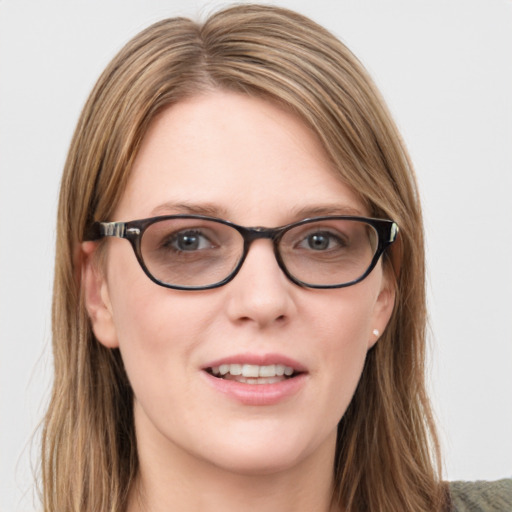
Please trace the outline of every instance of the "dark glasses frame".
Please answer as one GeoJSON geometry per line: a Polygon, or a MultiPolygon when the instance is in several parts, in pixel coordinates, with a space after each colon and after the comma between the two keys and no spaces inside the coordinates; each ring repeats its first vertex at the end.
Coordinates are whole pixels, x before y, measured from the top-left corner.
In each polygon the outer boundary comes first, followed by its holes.
{"type": "Polygon", "coordinates": [[[129,240],[139,264],[149,279],[161,286],[168,288],[182,290],[203,290],[216,288],[225,285],[235,277],[244,263],[252,242],[258,239],[267,239],[272,240],[274,248],[274,254],[279,266],[286,276],[294,283],[302,287],[318,289],[329,289],[347,287],[355,284],[366,278],[374,268],[384,251],[396,240],[399,230],[398,225],[392,220],[355,216],[324,216],[308,218],[276,228],[256,227],[244,227],[223,219],[201,215],[185,214],[160,216],[125,222],[94,222],[87,231],[83,241],[96,241],[106,237],[116,237],[129,240]],[[145,230],[151,225],[157,222],[171,219],[194,219],[210,221],[226,225],[238,231],[242,237],[244,242],[242,254],[237,264],[229,275],[221,281],[203,286],[191,286],[173,285],[159,280],[152,275],[144,261],[141,249],[141,240],[145,230]],[[282,259],[279,249],[279,243],[286,232],[295,227],[324,220],[339,220],[360,221],[373,227],[378,234],[378,244],[371,262],[366,271],[359,277],[347,283],[328,285],[316,285],[304,282],[298,279],[290,273],[282,259]]]}

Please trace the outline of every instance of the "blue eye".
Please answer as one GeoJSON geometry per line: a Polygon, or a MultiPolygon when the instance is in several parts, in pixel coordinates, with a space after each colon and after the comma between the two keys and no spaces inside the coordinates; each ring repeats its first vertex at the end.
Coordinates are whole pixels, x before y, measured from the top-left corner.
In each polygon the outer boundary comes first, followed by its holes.
{"type": "Polygon", "coordinates": [[[323,251],[342,247],[344,245],[338,236],[328,232],[324,231],[319,231],[308,234],[302,241],[299,245],[299,247],[309,249],[316,251],[323,251]]]}
{"type": "Polygon", "coordinates": [[[169,242],[168,245],[179,251],[195,251],[205,249],[212,248],[213,246],[209,239],[205,235],[198,231],[193,231],[189,230],[176,233],[169,242]]]}

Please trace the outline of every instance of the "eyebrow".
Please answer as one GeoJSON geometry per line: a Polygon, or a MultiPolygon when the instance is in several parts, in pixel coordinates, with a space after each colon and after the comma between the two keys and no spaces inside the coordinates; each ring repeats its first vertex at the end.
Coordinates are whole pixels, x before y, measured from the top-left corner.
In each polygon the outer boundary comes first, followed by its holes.
{"type": "Polygon", "coordinates": [[[175,214],[189,214],[200,215],[223,218],[227,216],[228,214],[227,210],[213,203],[198,203],[180,202],[178,203],[168,202],[155,207],[151,212],[152,216],[175,214]]]}
{"type": "MultiPolygon", "coordinates": [[[[155,207],[150,214],[152,216],[182,214],[202,215],[226,219],[230,217],[228,210],[225,208],[213,203],[168,202],[155,207]]],[[[293,222],[307,218],[315,217],[336,215],[357,216],[367,216],[362,210],[349,206],[343,205],[337,204],[322,204],[299,207],[290,209],[289,222],[293,222]]]]}
{"type": "Polygon", "coordinates": [[[349,206],[337,204],[326,204],[328,205],[308,206],[302,207],[293,211],[294,215],[300,219],[305,218],[314,217],[335,215],[358,216],[367,216],[362,210],[349,206]]]}

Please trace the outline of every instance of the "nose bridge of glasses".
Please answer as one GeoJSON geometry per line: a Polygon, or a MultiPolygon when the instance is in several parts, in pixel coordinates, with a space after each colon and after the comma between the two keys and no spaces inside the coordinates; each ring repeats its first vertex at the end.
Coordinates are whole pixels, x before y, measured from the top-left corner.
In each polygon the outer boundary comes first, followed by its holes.
{"type": "Polygon", "coordinates": [[[248,244],[249,244],[258,239],[267,239],[274,240],[279,232],[280,228],[269,228],[258,226],[256,227],[246,228],[243,233],[244,238],[248,244]]]}
{"type": "Polygon", "coordinates": [[[270,228],[259,226],[255,226],[257,227],[244,228],[241,233],[244,240],[245,250],[246,254],[249,250],[253,242],[260,239],[266,239],[272,242],[274,246],[274,251],[277,252],[278,250],[278,243],[281,236],[282,228],[270,228]]]}
{"type": "Polygon", "coordinates": [[[245,261],[253,242],[260,239],[266,239],[270,241],[273,246],[275,257],[279,266],[282,266],[278,252],[278,244],[281,234],[282,228],[270,228],[259,226],[254,227],[239,227],[238,229],[244,240],[244,249],[242,257],[242,262],[245,261]]]}
{"type": "MultiPolygon", "coordinates": [[[[244,227],[238,226],[238,230],[244,241],[244,250],[239,265],[238,270],[245,263],[246,259],[249,255],[252,243],[258,240],[269,240],[269,245],[267,249],[272,250],[276,266],[288,276],[280,256],[278,244],[282,236],[283,228],[269,228],[260,226],[252,227],[244,227]]],[[[255,261],[263,262],[262,257],[265,259],[266,265],[271,261],[266,259],[269,255],[265,256],[261,254],[256,256],[255,261]]],[[[268,267],[266,267],[266,272],[268,272],[268,267]]]]}

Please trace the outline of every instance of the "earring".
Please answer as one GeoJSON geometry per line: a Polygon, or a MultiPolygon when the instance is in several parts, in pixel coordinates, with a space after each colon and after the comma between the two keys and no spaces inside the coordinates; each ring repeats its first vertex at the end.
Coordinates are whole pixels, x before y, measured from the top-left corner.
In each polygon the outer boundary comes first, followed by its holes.
{"type": "Polygon", "coordinates": [[[377,338],[380,334],[380,333],[378,329],[375,329],[374,328],[373,333],[377,338]]]}

